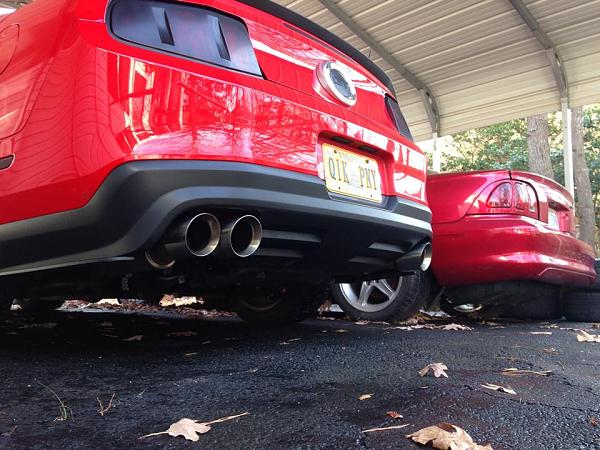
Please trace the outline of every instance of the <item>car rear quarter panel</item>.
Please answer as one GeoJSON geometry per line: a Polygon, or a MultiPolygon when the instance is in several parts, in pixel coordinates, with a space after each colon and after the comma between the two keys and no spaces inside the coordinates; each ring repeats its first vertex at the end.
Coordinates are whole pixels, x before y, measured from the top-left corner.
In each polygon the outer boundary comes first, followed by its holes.
{"type": "Polygon", "coordinates": [[[433,258],[432,269],[439,283],[450,287],[481,283],[514,280],[532,280],[564,285],[585,286],[595,279],[593,248],[576,239],[568,228],[561,231],[548,227],[548,205],[572,213],[572,199],[565,189],[553,181],[537,175],[521,172],[494,171],[430,176],[428,184],[427,193],[433,216],[433,258]],[[526,182],[533,186],[538,196],[539,219],[516,214],[493,213],[481,214],[485,209],[477,202],[485,202],[496,184],[509,179],[526,182]]]}
{"type": "MultiPolygon", "coordinates": [[[[49,47],[45,53],[33,50],[22,58],[37,68],[45,67],[34,101],[28,103],[31,112],[24,129],[0,141],[0,156],[13,153],[16,157],[11,169],[0,172],[0,224],[81,207],[87,203],[107,175],[117,166],[131,160],[179,159],[228,160],[266,165],[324,177],[320,145],[343,137],[344,143],[336,143],[379,160],[383,194],[401,196],[425,204],[425,158],[421,150],[395,130],[385,112],[384,103],[385,88],[359,66],[346,58],[342,60],[357,76],[359,103],[350,109],[308,90],[307,73],[321,60],[341,59],[340,55],[295,31],[265,13],[235,2],[216,1],[194,2],[221,9],[243,18],[257,44],[259,60],[273,79],[265,79],[140,48],[117,41],[110,34],[104,22],[107,1],[70,2],[55,0],[44,0],[55,6],[46,25],[57,28],[49,36],[60,35],[59,43],[49,47]]],[[[21,22],[32,20],[25,13],[38,2],[20,9],[11,20],[21,22]]],[[[38,42],[40,34],[24,28],[26,41],[38,42]]]]}
{"type": "Polygon", "coordinates": [[[475,172],[453,173],[429,175],[427,182],[427,196],[430,207],[432,211],[432,223],[446,223],[458,221],[466,215],[485,188],[494,183],[506,179],[510,179],[510,175],[508,171],[496,171],[492,172],[486,171],[475,172]]]}

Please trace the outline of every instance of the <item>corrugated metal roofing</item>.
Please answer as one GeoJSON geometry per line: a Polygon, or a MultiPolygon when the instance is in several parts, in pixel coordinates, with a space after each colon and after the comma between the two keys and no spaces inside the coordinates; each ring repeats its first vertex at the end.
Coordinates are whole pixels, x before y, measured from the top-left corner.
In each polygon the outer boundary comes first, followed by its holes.
{"type": "MultiPolygon", "coordinates": [[[[437,102],[441,118],[440,134],[444,135],[534,114],[560,110],[560,94],[544,49],[508,0],[337,0],[336,4],[401,63],[429,87],[437,102]]],[[[600,0],[524,0],[526,6],[555,45],[562,58],[568,79],[571,107],[600,102],[600,0]]],[[[373,52],[318,0],[275,0],[280,4],[305,16],[357,47],[383,68],[394,83],[399,101],[416,140],[431,138],[431,129],[419,92],[378,55],[373,52]]]]}

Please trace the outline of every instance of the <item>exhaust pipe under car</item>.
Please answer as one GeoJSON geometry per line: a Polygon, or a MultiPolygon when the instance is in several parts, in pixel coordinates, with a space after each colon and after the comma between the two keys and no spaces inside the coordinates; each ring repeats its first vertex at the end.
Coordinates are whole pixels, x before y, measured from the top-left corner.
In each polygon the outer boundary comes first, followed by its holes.
{"type": "Polygon", "coordinates": [[[256,252],[260,245],[262,240],[262,226],[260,221],[253,215],[246,215],[230,221],[222,227],[221,236],[218,253],[221,255],[234,255],[243,258],[250,256],[256,252]]]}
{"type": "Polygon", "coordinates": [[[424,243],[415,247],[396,261],[396,267],[401,270],[411,271],[418,270],[426,271],[430,267],[432,259],[432,247],[430,243],[424,243]]]}
{"type": "Polygon", "coordinates": [[[179,222],[168,230],[163,240],[157,248],[146,252],[146,258],[151,265],[159,269],[165,269],[173,266],[176,260],[194,257],[204,257],[209,255],[215,251],[219,244],[221,232],[221,227],[216,217],[209,213],[202,213],[179,222]]]}

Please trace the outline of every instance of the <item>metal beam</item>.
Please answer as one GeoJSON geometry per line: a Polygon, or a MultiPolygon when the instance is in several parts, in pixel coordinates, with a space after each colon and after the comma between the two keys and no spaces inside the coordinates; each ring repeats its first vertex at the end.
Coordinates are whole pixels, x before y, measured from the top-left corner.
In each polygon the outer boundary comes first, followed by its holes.
{"type": "Polygon", "coordinates": [[[508,0],[519,15],[529,28],[536,38],[546,51],[547,57],[554,76],[561,99],[565,98],[569,99],[567,76],[559,53],[552,41],[539,24],[522,0],[508,0]]]}
{"type": "Polygon", "coordinates": [[[402,64],[374,38],[359,25],[340,7],[332,0],[318,0],[326,8],[367,45],[389,64],[405,79],[420,92],[421,96],[430,124],[433,133],[440,133],[440,117],[435,98],[428,87],[415,75],[402,64]]]}
{"type": "Polygon", "coordinates": [[[571,112],[569,108],[569,95],[567,75],[559,53],[552,41],[539,24],[522,0],[508,0],[516,11],[521,17],[538,41],[544,48],[557,85],[560,96],[562,117],[563,147],[564,170],[565,176],[565,187],[573,197],[575,188],[574,183],[571,117],[571,112]]]}

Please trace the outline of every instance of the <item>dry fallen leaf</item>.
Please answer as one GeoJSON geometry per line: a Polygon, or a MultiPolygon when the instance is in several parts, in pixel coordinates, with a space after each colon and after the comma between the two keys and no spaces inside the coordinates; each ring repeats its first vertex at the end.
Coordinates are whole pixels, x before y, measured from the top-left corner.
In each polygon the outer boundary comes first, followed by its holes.
{"type": "Polygon", "coordinates": [[[476,444],[470,436],[462,428],[446,423],[441,423],[437,425],[424,428],[414,433],[406,435],[407,438],[411,439],[415,442],[424,445],[430,444],[433,448],[441,450],[493,450],[490,445],[483,446],[476,444]]]}
{"type": "Polygon", "coordinates": [[[109,298],[111,299],[102,299],[96,303],[99,305],[109,305],[120,306],[120,303],[118,299],[114,298],[109,298]]]}
{"type": "Polygon", "coordinates": [[[403,418],[403,416],[396,411],[390,411],[386,412],[386,416],[387,415],[393,419],[395,419],[395,420],[403,418]]]}
{"type": "Polygon", "coordinates": [[[552,347],[548,348],[544,348],[540,350],[543,352],[549,354],[560,354],[560,352],[554,348],[552,347]]]}
{"type": "Polygon", "coordinates": [[[600,423],[596,417],[591,417],[589,421],[589,422],[592,426],[597,427],[600,423]]]}
{"type": "Polygon", "coordinates": [[[541,332],[530,332],[530,334],[535,335],[552,335],[552,332],[543,332],[539,331],[541,332]]]}
{"type": "Polygon", "coordinates": [[[590,334],[582,330],[580,330],[578,335],[577,336],[577,340],[580,342],[595,342],[600,343],[600,335],[596,335],[590,334]]]}
{"type": "Polygon", "coordinates": [[[370,399],[375,394],[364,394],[360,396],[359,399],[360,400],[362,401],[370,399]]]}
{"type": "Polygon", "coordinates": [[[182,436],[187,440],[197,442],[199,439],[199,434],[204,434],[211,430],[211,425],[214,424],[223,422],[247,415],[250,413],[246,412],[241,414],[230,416],[204,423],[201,423],[195,420],[184,418],[172,424],[171,425],[168,430],[160,432],[152,433],[143,436],[140,438],[144,438],[166,434],[175,437],[182,436]]]}
{"type": "Polygon", "coordinates": [[[139,341],[137,342],[142,341],[144,336],[142,335],[137,335],[127,338],[124,339],[122,340],[128,342],[139,341]]]}
{"type": "Polygon", "coordinates": [[[516,395],[516,392],[510,388],[488,383],[480,385],[484,388],[497,391],[502,392],[509,394],[516,395]]]}
{"type": "Polygon", "coordinates": [[[335,332],[338,333],[346,333],[349,331],[345,329],[336,329],[335,332]]]}
{"type": "Polygon", "coordinates": [[[426,366],[418,372],[421,377],[426,376],[429,372],[431,370],[434,376],[438,378],[442,376],[448,378],[448,376],[445,371],[449,369],[445,364],[441,363],[433,363],[426,366]]]}
{"type": "Polygon", "coordinates": [[[371,429],[363,430],[362,433],[376,432],[380,431],[384,431],[388,430],[405,428],[405,427],[409,426],[409,424],[405,424],[403,425],[391,426],[387,427],[373,428],[371,429]]]}
{"type": "Polygon", "coordinates": [[[419,329],[432,329],[431,327],[434,325],[427,325],[417,324],[415,325],[403,326],[399,326],[393,327],[393,329],[404,330],[409,331],[419,329]]]}
{"type": "Polygon", "coordinates": [[[442,331],[443,330],[450,331],[470,331],[474,329],[472,328],[464,325],[452,323],[445,325],[441,326],[442,331]]]}
{"type": "Polygon", "coordinates": [[[529,374],[543,376],[548,376],[552,374],[552,370],[537,371],[524,369],[512,368],[507,368],[503,370],[502,374],[511,376],[514,375],[525,375],[529,374]]]}

